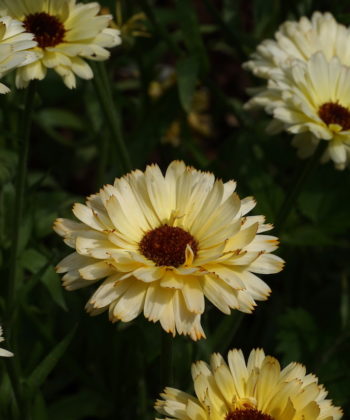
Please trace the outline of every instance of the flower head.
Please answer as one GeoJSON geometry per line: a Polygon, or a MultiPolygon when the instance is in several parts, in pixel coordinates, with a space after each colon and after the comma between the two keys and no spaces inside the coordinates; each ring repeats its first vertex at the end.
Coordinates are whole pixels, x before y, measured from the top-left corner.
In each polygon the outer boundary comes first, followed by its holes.
{"type": "MultiPolygon", "coordinates": [[[[9,351],[2,348],[0,348],[0,357],[12,357],[13,355],[13,353],[9,351]]],[[[2,328],[0,325],[0,342],[2,342],[4,341],[2,328]]]]}
{"type": "Polygon", "coordinates": [[[314,374],[306,374],[305,367],[297,363],[292,363],[281,370],[278,360],[270,356],[265,356],[264,351],[260,349],[252,350],[246,364],[242,351],[234,349],[228,353],[228,365],[220,354],[212,354],[210,367],[205,362],[200,361],[192,365],[192,375],[196,397],[190,395],[174,388],[166,388],[160,399],[156,402],[155,407],[160,414],[167,416],[166,419],[193,420],[296,420],[300,419],[315,420],[339,420],[342,416],[342,410],[338,407],[333,406],[331,400],[326,399],[327,393],[323,386],[318,384],[318,379],[314,374]]]}
{"type": "Polygon", "coordinates": [[[34,50],[40,55],[38,60],[17,70],[16,83],[18,87],[26,87],[30,80],[36,79],[40,80],[44,79],[48,68],[53,68],[62,78],[67,87],[74,88],[76,84],[76,75],[84,79],[91,79],[93,75],[91,68],[86,62],[85,58],[99,61],[108,59],[110,54],[106,49],[120,44],[119,30],[107,28],[113,16],[107,15],[98,15],[100,8],[99,3],[78,3],[74,0],[38,0],[30,2],[24,2],[20,0],[0,0],[1,13],[9,15],[21,21],[28,32],[33,33],[38,45],[34,50]]]}
{"type": "Polygon", "coordinates": [[[257,98],[281,125],[285,129],[295,135],[293,143],[298,149],[300,157],[307,157],[313,153],[320,140],[326,140],[328,144],[323,160],[333,159],[337,169],[344,169],[350,162],[350,68],[341,64],[338,58],[334,57],[328,62],[322,52],[317,52],[307,62],[295,60],[291,67],[284,66],[282,74],[270,80],[267,90],[260,94],[257,98]]]}
{"type": "MultiPolygon", "coordinates": [[[[33,52],[29,52],[28,50],[36,46],[37,43],[33,40],[33,35],[25,32],[25,29],[22,23],[7,16],[0,19],[0,78],[10,71],[21,66],[29,64],[37,59],[37,54],[33,52]]],[[[9,89],[4,85],[0,83],[0,94],[8,93],[9,89]]]]}
{"type": "Polygon", "coordinates": [[[350,65],[350,30],[343,25],[338,23],[330,13],[326,13],[314,12],[310,20],[306,17],[301,17],[298,22],[292,21],[287,21],[280,26],[279,30],[275,35],[275,39],[264,40],[257,48],[256,52],[252,54],[251,60],[244,64],[245,68],[251,70],[253,74],[259,77],[268,78],[274,73],[278,73],[283,65],[290,65],[295,58],[306,62],[313,54],[319,51],[323,52],[328,62],[332,57],[337,56],[343,65],[350,65]]]}
{"type": "Polygon", "coordinates": [[[145,317],[154,322],[159,321],[165,330],[172,333],[188,334],[195,340],[205,336],[199,321],[206,305],[204,296],[227,315],[233,308],[250,314],[256,305],[255,300],[266,300],[271,290],[255,273],[276,273],[283,268],[283,260],[270,253],[276,249],[278,243],[275,237],[258,234],[273,228],[264,223],[264,216],[245,216],[255,205],[255,201],[250,197],[241,200],[235,192],[235,182],[216,180],[213,174],[200,172],[178,161],[174,161],[169,166],[164,176],[157,165],[148,166],[145,172],[136,170],[101,189],[99,193],[88,197],[86,205],[75,204],[72,211],[81,223],[59,218],[53,227],[75,251],[60,262],[57,267],[58,273],[64,273],[63,284],[69,290],[87,286],[101,279],[106,278],[87,303],[86,310],[93,315],[108,310],[111,321],[129,321],[135,318],[143,311],[145,317]]]}

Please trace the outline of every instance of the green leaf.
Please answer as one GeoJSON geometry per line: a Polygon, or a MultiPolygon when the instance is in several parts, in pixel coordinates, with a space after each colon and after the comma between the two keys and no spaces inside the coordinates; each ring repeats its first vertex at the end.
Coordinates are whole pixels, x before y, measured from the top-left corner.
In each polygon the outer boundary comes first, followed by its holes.
{"type": "Polygon", "coordinates": [[[2,185],[11,180],[13,177],[17,168],[17,155],[11,151],[7,150],[1,150],[0,153],[0,185],[2,185]]]}
{"type": "Polygon", "coordinates": [[[40,278],[41,282],[45,285],[54,302],[64,310],[67,311],[66,303],[64,297],[63,290],[61,286],[59,277],[50,264],[51,264],[46,257],[35,249],[27,249],[21,256],[20,263],[22,267],[30,272],[35,275],[33,279],[33,287],[37,279],[37,275],[40,274],[40,278]]]}
{"type": "Polygon", "coordinates": [[[77,326],[72,329],[72,331],[60,342],[59,342],[34,370],[30,376],[27,380],[27,384],[30,389],[34,392],[43,384],[48,376],[53,370],[64,354],[71,342],[74,336],[77,329],[77,326]]]}
{"type": "Polygon", "coordinates": [[[192,2],[190,2],[187,0],[176,0],[176,7],[179,21],[183,35],[183,39],[191,55],[196,55],[200,63],[201,74],[207,74],[209,67],[209,62],[207,56],[205,47],[201,36],[199,23],[197,18],[197,14],[192,2]]]}
{"type": "Polygon", "coordinates": [[[46,287],[52,298],[56,304],[66,311],[68,310],[65,300],[63,290],[60,279],[59,275],[55,272],[52,266],[49,266],[46,270],[41,279],[42,282],[46,287]]]}
{"type": "Polygon", "coordinates": [[[48,414],[46,405],[45,401],[41,392],[36,391],[36,392],[33,405],[32,414],[33,419],[38,420],[48,420],[48,414]]]}
{"type": "Polygon", "coordinates": [[[191,110],[192,102],[198,78],[199,64],[196,56],[188,56],[178,61],[177,65],[178,87],[180,101],[183,108],[188,114],[191,110]]]}
{"type": "Polygon", "coordinates": [[[291,308],[286,311],[286,313],[280,316],[278,322],[279,326],[279,330],[277,334],[278,345],[277,346],[277,351],[282,353],[284,362],[286,363],[297,360],[303,360],[307,354],[311,354],[315,351],[317,344],[317,339],[318,333],[316,324],[311,314],[302,308],[291,308]]]}
{"type": "Polygon", "coordinates": [[[47,265],[47,258],[36,250],[34,249],[28,249],[23,252],[21,256],[20,261],[21,266],[33,274],[38,272],[46,263],[47,265]]]}
{"type": "Polygon", "coordinates": [[[84,124],[80,117],[74,114],[70,111],[64,109],[52,108],[46,108],[37,113],[36,117],[39,123],[43,126],[53,128],[69,128],[80,131],[84,131],[84,124]]]}

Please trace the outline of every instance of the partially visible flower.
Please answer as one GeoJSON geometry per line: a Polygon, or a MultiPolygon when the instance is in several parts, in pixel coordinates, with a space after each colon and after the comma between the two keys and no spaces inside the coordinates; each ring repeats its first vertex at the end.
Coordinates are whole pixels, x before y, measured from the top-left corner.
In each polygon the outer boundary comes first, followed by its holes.
{"type": "Polygon", "coordinates": [[[278,273],[283,267],[283,261],[272,253],[278,246],[277,238],[259,233],[270,230],[273,226],[264,224],[264,216],[246,216],[256,204],[251,196],[241,200],[234,191],[236,183],[232,181],[225,183],[215,179],[214,174],[201,172],[178,161],[173,161],[164,176],[157,165],[148,166],[145,172],[137,170],[115,181],[113,185],[107,185],[96,194],[89,197],[85,205],[75,204],[72,211],[81,223],[65,219],[57,219],[54,225],[55,230],[75,252],[69,255],[58,264],[57,271],[64,274],[62,283],[69,291],[87,286],[106,278],[87,303],[87,309],[93,316],[109,309],[109,316],[112,321],[131,321],[142,312],[150,321],[159,322],[167,332],[190,335],[193,341],[205,336],[200,321],[205,308],[205,297],[224,313],[229,315],[232,308],[249,313],[253,311],[257,300],[266,300],[271,290],[256,274],[278,273]]]}
{"type": "Polygon", "coordinates": [[[234,349],[228,353],[228,365],[220,354],[213,353],[209,367],[205,362],[200,361],[192,365],[192,375],[196,397],[174,388],[165,388],[162,399],[157,401],[155,405],[156,410],[168,419],[189,420],[324,420],[339,420],[342,416],[342,410],[338,407],[333,406],[332,401],[326,398],[327,392],[323,386],[318,384],[318,378],[312,374],[307,374],[304,366],[297,363],[291,363],[282,370],[277,359],[270,356],[265,356],[264,351],[260,349],[252,350],[246,364],[242,351],[234,349]]]}
{"type": "Polygon", "coordinates": [[[98,15],[100,8],[99,3],[78,3],[74,0],[38,0],[27,2],[20,0],[0,0],[1,15],[7,14],[23,22],[27,32],[33,33],[38,46],[33,49],[39,54],[39,59],[33,63],[24,66],[17,70],[16,83],[18,87],[26,87],[30,80],[36,79],[41,80],[45,78],[48,68],[54,69],[62,78],[68,88],[74,88],[76,84],[76,76],[86,79],[91,79],[94,73],[84,59],[99,61],[107,60],[111,53],[105,48],[110,48],[120,44],[121,40],[119,30],[107,27],[113,17],[109,15],[98,15]]]}
{"type": "Polygon", "coordinates": [[[284,66],[283,71],[280,75],[270,80],[267,90],[262,93],[256,98],[265,108],[268,112],[272,113],[276,121],[289,132],[295,134],[293,144],[298,148],[300,157],[306,157],[312,155],[320,140],[326,140],[328,144],[323,160],[333,159],[337,169],[343,169],[350,163],[350,68],[341,64],[338,58],[334,57],[328,62],[323,53],[319,52],[313,55],[307,62],[295,60],[291,67],[284,66]]]}
{"type": "Polygon", "coordinates": [[[342,64],[350,65],[350,30],[343,25],[338,23],[330,13],[326,13],[314,12],[310,20],[306,17],[301,17],[298,22],[292,21],[287,21],[280,26],[279,30],[275,35],[275,39],[264,40],[257,48],[256,52],[252,54],[251,59],[243,67],[252,71],[254,75],[264,78],[268,78],[274,73],[280,71],[281,66],[286,65],[290,65],[295,58],[304,61],[308,60],[315,52],[322,51],[328,61],[333,57],[337,56],[342,64]]]}
{"type": "MultiPolygon", "coordinates": [[[[0,349],[0,357],[12,357],[14,356],[13,353],[5,349],[1,348],[0,349]]],[[[0,342],[2,342],[4,341],[2,328],[0,325],[0,342]]]]}
{"type": "MultiPolygon", "coordinates": [[[[27,51],[38,44],[33,39],[33,35],[25,32],[25,30],[21,22],[15,20],[8,16],[0,18],[0,79],[9,72],[18,67],[29,64],[37,59],[37,54],[27,51]]],[[[8,93],[10,89],[0,82],[0,94],[8,93]]]]}

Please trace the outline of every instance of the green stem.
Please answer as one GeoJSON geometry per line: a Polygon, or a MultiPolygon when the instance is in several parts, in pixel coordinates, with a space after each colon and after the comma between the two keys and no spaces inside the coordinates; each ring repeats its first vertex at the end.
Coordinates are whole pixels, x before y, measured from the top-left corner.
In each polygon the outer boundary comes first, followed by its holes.
{"type": "Polygon", "coordinates": [[[289,215],[295,204],[300,194],[305,183],[319,163],[320,159],[323,154],[326,147],[327,147],[327,143],[321,140],[318,145],[314,153],[306,162],[299,173],[298,173],[290,191],[286,196],[282,204],[280,209],[277,214],[275,225],[275,231],[280,232],[282,228],[287,220],[289,215]]]}
{"type": "Polygon", "coordinates": [[[163,389],[167,386],[173,385],[173,341],[174,339],[171,334],[161,331],[162,337],[162,341],[161,364],[161,388],[163,389]]]}
{"type": "Polygon", "coordinates": [[[27,173],[27,166],[32,118],[36,88],[36,82],[31,82],[25,92],[24,106],[21,117],[19,134],[18,149],[19,159],[15,189],[16,193],[13,224],[12,237],[13,242],[10,257],[9,279],[8,290],[7,309],[8,325],[10,325],[8,339],[11,347],[16,352],[16,356],[7,361],[7,366],[9,375],[20,415],[20,418],[24,418],[23,407],[22,390],[20,382],[19,347],[16,346],[17,336],[15,327],[17,310],[16,303],[16,294],[19,288],[18,264],[19,252],[20,236],[22,225],[26,189],[27,173]]]}
{"type": "Polygon", "coordinates": [[[118,106],[113,99],[112,93],[105,67],[103,63],[95,63],[94,68],[94,78],[93,80],[96,92],[105,116],[109,128],[116,145],[117,151],[120,156],[123,166],[123,172],[129,172],[132,168],[131,161],[124,140],[121,127],[121,122],[120,111],[118,106]]]}
{"type": "Polygon", "coordinates": [[[22,225],[23,210],[27,176],[27,163],[29,151],[29,144],[33,110],[34,101],[36,89],[36,82],[31,82],[25,92],[25,103],[21,118],[18,147],[19,159],[15,189],[16,193],[12,236],[13,242],[10,257],[9,281],[7,306],[10,319],[12,317],[14,310],[14,305],[16,293],[19,286],[17,273],[18,261],[20,232],[22,225]]]}
{"type": "Polygon", "coordinates": [[[20,418],[20,414],[22,410],[21,408],[23,407],[23,403],[21,395],[21,388],[20,383],[18,379],[15,363],[13,359],[14,358],[8,358],[5,362],[8,375],[9,376],[12,388],[17,411],[16,414],[16,418],[20,418]]]}

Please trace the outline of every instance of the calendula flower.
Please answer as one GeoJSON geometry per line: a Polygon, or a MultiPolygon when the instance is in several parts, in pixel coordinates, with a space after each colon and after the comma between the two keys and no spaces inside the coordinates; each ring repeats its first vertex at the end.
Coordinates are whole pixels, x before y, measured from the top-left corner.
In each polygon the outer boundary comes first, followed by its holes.
{"type": "Polygon", "coordinates": [[[26,87],[30,80],[36,79],[41,80],[45,78],[48,68],[54,69],[62,78],[68,88],[74,88],[76,84],[76,76],[86,79],[92,79],[93,73],[85,59],[100,61],[108,59],[111,53],[105,48],[111,48],[121,43],[118,29],[107,28],[113,16],[107,15],[98,15],[100,8],[99,3],[78,3],[74,0],[37,0],[33,1],[13,0],[0,0],[1,14],[7,14],[23,22],[25,28],[27,32],[33,33],[38,45],[33,50],[39,54],[38,60],[17,70],[16,77],[16,83],[18,87],[26,87]]]}
{"type": "Polygon", "coordinates": [[[264,78],[269,78],[273,73],[278,73],[283,65],[290,65],[295,58],[304,61],[308,60],[315,52],[322,51],[328,61],[333,57],[337,56],[343,65],[350,65],[350,30],[342,24],[337,23],[333,16],[329,13],[314,12],[310,20],[306,17],[301,17],[298,22],[292,21],[287,21],[280,26],[279,30],[275,35],[275,39],[264,40],[257,48],[256,52],[252,54],[251,60],[244,64],[244,67],[252,71],[254,75],[264,78]]]}
{"type": "Polygon", "coordinates": [[[342,410],[338,407],[333,406],[332,401],[326,398],[327,392],[323,386],[318,384],[318,378],[312,374],[307,374],[304,366],[297,363],[291,363],[282,370],[277,359],[270,356],[265,356],[264,351],[260,349],[252,350],[246,363],[242,351],[234,349],[228,353],[228,364],[220,354],[212,354],[210,367],[205,362],[200,361],[192,365],[192,375],[196,397],[174,388],[166,388],[160,399],[156,402],[155,407],[157,411],[168,419],[191,420],[326,420],[339,420],[342,416],[342,410]]]}
{"type": "Polygon", "coordinates": [[[320,140],[326,140],[328,144],[323,160],[333,159],[337,169],[344,169],[349,162],[350,156],[350,68],[341,64],[338,58],[334,57],[328,62],[322,52],[313,55],[307,62],[296,60],[291,67],[284,67],[282,74],[270,80],[268,89],[263,93],[259,95],[259,99],[268,111],[272,113],[276,121],[284,128],[295,135],[292,143],[298,148],[300,157],[306,157],[312,155],[320,140]]]}
{"type": "MultiPolygon", "coordinates": [[[[0,349],[0,357],[12,357],[13,355],[13,353],[5,349],[1,348],[0,349]]],[[[0,342],[3,342],[4,340],[2,327],[0,325],[0,342]]]]}
{"type": "Polygon", "coordinates": [[[205,336],[200,321],[205,305],[205,297],[227,315],[233,308],[250,314],[256,305],[255,300],[266,300],[271,290],[255,273],[261,274],[276,273],[283,268],[283,260],[270,253],[277,248],[277,238],[258,234],[271,229],[271,225],[264,224],[264,216],[246,216],[255,205],[255,201],[250,197],[241,200],[235,192],[235,182],[216,180],[213,174],[202,172],[186,166],[183,162],[174,161],[169,166],[164,176],[157,165],[148,166],[144,172],[136,170],[101,189],[99,193],[88,197],[86,204],[75,204],[72,211],[81,223],[65,219],[58,219],[53,227],[75,251],[58,263],[57,272],[64,273],[63,284],[69,290],[91,285],[101,279],[105,279],[87,303],[86,309],[92,316],[108,309],[111,321],[131,321],[143,311],[145,317],[154,322],[159,321],[166,332],[190,335],[193,341],[205,336]]]}
{"type": "MultiPolygon", "coordinates": [[[[27,51],[36,45],[32,34],[26,33],[22,23],[8,16],[0,18],[0,78],[2,77],[12,70],[21,66],[29,64],[37,59],[37,53],[27,51]]],[[[0,94],[8,93],[10,90],[4,84],[0,83],[0,94]]]]}

